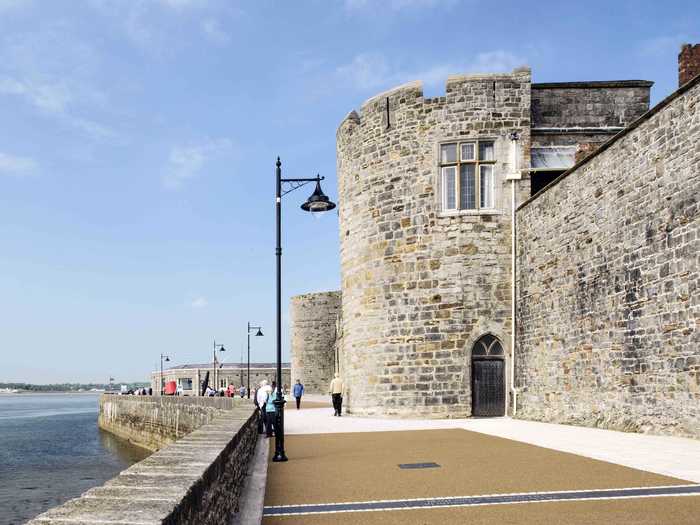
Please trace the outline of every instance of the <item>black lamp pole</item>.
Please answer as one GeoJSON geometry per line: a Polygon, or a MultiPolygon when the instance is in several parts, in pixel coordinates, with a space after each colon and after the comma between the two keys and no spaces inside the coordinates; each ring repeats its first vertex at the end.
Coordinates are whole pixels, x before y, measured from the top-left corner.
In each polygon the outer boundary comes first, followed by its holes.
{"type": "Polygon", "coordinates": [[[214,389],[218,393],[220,388],[218,384],[218,368],[220,368],[224,365],[222,364],[217,368],[216,350],[219,349],[220,352],[225,352],[226,350],[224,344],[217,344],[214,338],[213,347],[213,375],[214,389]]]}
{"type": "Polygon", "coordinates": [[[324,177],[293,179],[283,179],[281,175],[281,162],[278,156],[276,164],[276,291],[276,348],[277,370],[277,396],[274,402],[276,410],[276,419],[274,427],[275,437],[275,454],[273,458],[273,462],[283,462],[288,460],[284,448],[284,400],[282,392],[281,327],[281,258],[282,254],[281,239],[281,198],[288,193],[311,182],[316,182],[316,187],[313,193],[301,207],[304,211],[313,212],[323,212],[331,210],[336,206],[321,190],[320,182],[324,177]],[[283,183],[289,184],[289,189],[283,192],[282,187],[283,183]]]}
{"type": "Polygon", "coordinates": [[[260,326],[251,326],[250,321],[247,324],[247,398],[250,399],[250,338],[251,330],[258,330],[255,336],[259,337],[264,335],[263,334],[260,326]]]}
{"type": "Polygon", "coordinates": [[[165,359],[166,363],[170,361],[169,356],[166,355],[162,353],[160,355],[160,395],[162,396],[164,393],[163,369],[163,360],[165,359]]]}

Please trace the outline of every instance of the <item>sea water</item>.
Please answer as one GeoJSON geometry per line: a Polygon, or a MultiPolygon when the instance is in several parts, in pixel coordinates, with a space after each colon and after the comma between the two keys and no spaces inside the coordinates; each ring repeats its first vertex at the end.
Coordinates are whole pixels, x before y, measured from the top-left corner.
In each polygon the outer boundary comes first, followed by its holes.
{"type": "Polygon", "coordinates": [[[0,525],[20,524],[48,509],[80,495],[91,487],[100,485],[134,463],[146,457],[150,452],[130,445],[97,427],[98,394],[80,394],[0,394],[0,525]]]}

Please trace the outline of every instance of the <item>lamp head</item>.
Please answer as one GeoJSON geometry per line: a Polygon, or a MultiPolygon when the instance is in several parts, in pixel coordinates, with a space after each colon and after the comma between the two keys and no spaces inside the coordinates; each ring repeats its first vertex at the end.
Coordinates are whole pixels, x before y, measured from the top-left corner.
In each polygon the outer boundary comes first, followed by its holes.
{"type": "Polygon", "coordinates": [[[221,352],[227,351],[226,350],[223,344],[222,344],[220,349],[220,353],[221,352]]]}
{"type": "Polygon", "coordinates": [[[165,362],[169,362],[170,360],[168,356],[165,356],[165,362]]]}
{"type": "Polygon", "coordinates": [[[336,204],[331,201],[323,192],[320,185],[320,180],[318,180],[314,191],[304,204],[301,205],[302,210],[314,213],[330,211],[336,207],[336,204]]]}
{"type": "Polygon", "coordinates": [[[260,337],[264,335],[261,330],[260,327],[255,335],[256,337],[260,337]]]}

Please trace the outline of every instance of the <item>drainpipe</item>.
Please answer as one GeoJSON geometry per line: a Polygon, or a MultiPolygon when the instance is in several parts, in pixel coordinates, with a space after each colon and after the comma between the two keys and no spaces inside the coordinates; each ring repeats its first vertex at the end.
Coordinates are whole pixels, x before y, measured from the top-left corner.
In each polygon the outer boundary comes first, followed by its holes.
{"type": "Polygon", "coordinates": [[[510,386],[512,402],[512,416],[516,416],[517,404],[517,395],[515,387],[515,356],[516,334],[516,239],[516,179],[511,180],[511,276],[511,349],[510,386]]]}
{"type": "Polygon", "coordinates": [[[515,360],[516,338],[516,181],[521,178],[519,167],[518,145],[519,135],[517,132],[513,132],[508,136],[511,140],[512,166],[512,174],[508,177],[511,182],[511,348],[510,371],[510,391],[512,402],[512,411],[511,416],[515,416],[517,409],[517,393],[515,387],[515,360]]]}

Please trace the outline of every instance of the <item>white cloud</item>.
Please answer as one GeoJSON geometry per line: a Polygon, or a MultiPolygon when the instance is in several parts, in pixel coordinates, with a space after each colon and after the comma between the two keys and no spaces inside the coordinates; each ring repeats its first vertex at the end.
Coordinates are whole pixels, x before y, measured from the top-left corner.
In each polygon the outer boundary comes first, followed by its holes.
{"type": "Polygon", "coordinates": [[[204,308],[208,306],[208,302],[206,298],[202,297],[196,297],[191,303],[191,307],[195,309],[200,309],[204,308]]]}
{"type": "Polygon", "coordinates": [[[31,32],[6,36],[0,40],[0,62],[3,72],[0,76],[0,95],[19,97],[43,116],[51,117],[96,139],[101,139],[116,135],[108,127],[82,115],[107,106],[107,95],[97,86],[99,74],[99,59],[93,46],[85,44],[72,37],[69,27],[61,23],[54,23],[31,32]]]}
{"type": "Polygon", "coordinates": [[[351,62],[337,67],[335,71],[335,83],[362,91],[374,90],[402,84],[409,81],[418,80],[422,81],[424,85],[433,87],[443,85],[449,75],[464,73],[485,73],[508,72],[526,63],[525,59],[508,51],[502,50],[495,50],[477,54],[470,62],[437,64],[423,69],[410,69],[391,63],[382,55],[378,53],[364,53],[356,55],[351,62]]]}
{"type": "Polygon", "coordinates": [[[207,19],[202,22],[202,30],[205,36],[212,42],[218,45],[225,45],[231,42],[231,36],[222,28],[218,20],[214,19],[207,19]]]}
{"type": "Polygon", "coordinates": [[[36,172],[38,165],[33,159],[26,157],[20,157],[0,152],[0,175],[7,175],[21,177],[30,175],[36,172]]]}
{"type": "Polygon", "coordinates": [[[165,187],[171,189],[179,189],[188,180],[197,176],[206,163],[216,156],[232,151],[233,147],[232,141],[228,139],[218,139],[216,140],[208,140],[201,144],[175,147],[171,149],[168,160],[168,166],[163,181],[165,187]]]}
{"type": "Polygon", "coordinates": [[[206,36],[217,43],[228,36],[216,23],[199,22],[198,17],[207,15],[214,11],[233,13],[238,13],[237,9],[229,6],[225,10],[220,7],[229,5],[219,1],[203,0],[89,0],[89,4],[101,15],[111,18],[116,24],[121,26],[128,40],[142,50],[157,56],[168,53],[174,44],[182,39],[183,24],[201,24],[206,36]]]}
{"type": "Polygon", "coordinates": [[[392,81],[396,74],[389,65],[383,55],[371,53],[364,53],[355,56],[350,63],[336,67],[336,75],[344,84],[353,86],[358,89],[363,90],[373,89],[392,81]]]}

